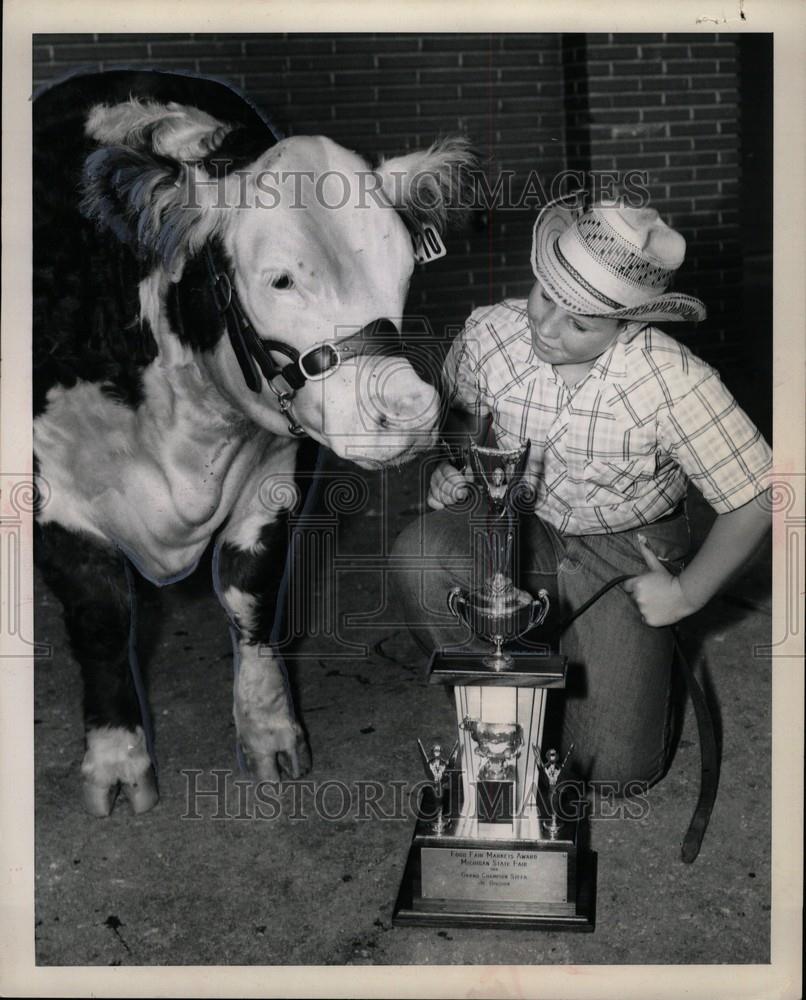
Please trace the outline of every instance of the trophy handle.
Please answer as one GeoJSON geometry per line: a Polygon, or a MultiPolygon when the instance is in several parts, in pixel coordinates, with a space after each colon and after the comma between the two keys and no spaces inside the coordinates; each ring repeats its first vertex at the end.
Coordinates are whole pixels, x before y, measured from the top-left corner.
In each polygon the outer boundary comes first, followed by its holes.
{"type": "Polygon", "coordinates": [[[542,624],[545,620],[549,611],[550,603],[547,591],[542,588],[538,593],[537,597],[532,602],[530,622],[527,631],[542,624]]]}
{"type": "Polygon", "coordinates": [[[467,603],[467,597],[460,587],[454,587],[447,593],[447,604],[450,611],[453,615],[465,623],[466,621],[464,613],[467,603]]]}

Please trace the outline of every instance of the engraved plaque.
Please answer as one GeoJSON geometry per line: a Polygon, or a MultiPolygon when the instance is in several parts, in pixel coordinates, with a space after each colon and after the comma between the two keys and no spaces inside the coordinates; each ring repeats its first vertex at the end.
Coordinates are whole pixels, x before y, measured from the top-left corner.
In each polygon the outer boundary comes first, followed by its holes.
{"type": "Polygon", "coordinates": [[[477,848],[432,848],[423,846],[421,853],[421,894],[424,899],[448,899],[481,901],[498,903],[567,902],[568,856],[564,851],[535,851],[477,848]]]}

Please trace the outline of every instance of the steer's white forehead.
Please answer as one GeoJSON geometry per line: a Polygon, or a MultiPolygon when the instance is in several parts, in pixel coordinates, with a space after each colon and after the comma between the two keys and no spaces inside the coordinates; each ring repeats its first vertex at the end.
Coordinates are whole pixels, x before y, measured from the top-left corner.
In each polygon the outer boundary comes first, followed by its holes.
{"type": "Polygon", "coordinates": [[[238,234],[233,248],[237,257],[255,257],[270,251],[275,255],[294,257],[304,251],[331,262],[336,272],[346,265],[360,274],[385,269],[395,283],[407,280],[413,267],[413,253],[410,236],[400,216],[380,189],[380,180],[365,159],[325,137],[301,136],[283,140],[260,157],[249,169],[247,210],[236,212],[238,234]]]}
{"type": "Polygon", "coordinates": [[[309,136],[305,135],[283,139],[264,153],[255,163],[254,168],[263,168],[289,170],[313,170],[316,174],[332,169],[344,169],[352,171],[369,170],[369,163],[358,154],[342,146],[326,136],[309,136]]]}

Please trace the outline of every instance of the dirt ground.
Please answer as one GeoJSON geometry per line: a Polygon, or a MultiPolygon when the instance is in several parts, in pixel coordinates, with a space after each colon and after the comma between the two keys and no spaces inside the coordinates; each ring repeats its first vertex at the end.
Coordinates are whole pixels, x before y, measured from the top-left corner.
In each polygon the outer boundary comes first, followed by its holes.
{"type": "MultiPolygon", "coordinates": [[[[770,661],[753,650],[770,639],[769,547],[728,592],[683,626],[685,647],[705,654],[704,680],[721,730],[722,765],[719,795],[700,856],[692,866],[681,863],[679,849],[698,795],[699,749],[693,714],[688,706],[677,753],[667,778],[649,792],[649,813],[642,818],[593,819],[590,844],[598,853],[598,905],[596,933],[585,935],[522,931],[394,928],[390,919],[412,834],[413,815],[408,806],[390,819],[371,814],[357,791],[363,782],[416,782],[422,777],[415,739],[449,735],[455,722],[446,691],[424,683],[425,658],[384,603],[383,547],[416,511],[421,487],[415,467],[361,475],[343,466],[346,481],[360,488],[336,533],[327,517],[317,524],[321,537],[333,538],[333,547],[319,546],[338,572],[319,573],[308,597],[322,602],[319,630],[303,638],[289,667],[315,760],[310,784],[284,794],[281,816],[258,816],[252,786],[236,768],[231,710],[232,654],[224,617],[211,592],[208,562],[186,581],[159,593],[162,626],[148,622],[151,703],[156,729],[161,801],[151,813],[135,817],[122,799],[109,819],[92,819],[81,810],[79,766],[83,750],[78,669],[68,652],[58,603],[38,580],[36,612],[37,639],[52,646],[52,655],[38,661],[36,676],[36,960],[42,965],[336,964],[766,963],[770,953],[770,661]],[[226,787],[227,803],[188,792],[226,787]],[[316,813],[317,790],[330,818],[316,813]],[[340,789],[351,790],[345,811],[340,789]]],[[[690,515],[700,537],[707,526],[709,513],[694,497],[690,515]]]]}

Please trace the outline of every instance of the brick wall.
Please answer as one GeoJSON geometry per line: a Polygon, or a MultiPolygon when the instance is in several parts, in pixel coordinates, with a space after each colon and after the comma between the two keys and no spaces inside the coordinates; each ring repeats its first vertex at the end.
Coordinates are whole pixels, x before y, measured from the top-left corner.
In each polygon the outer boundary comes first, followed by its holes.
{"type": "Polygon", "coordinates": [[[573,35],[565,44],[576,71],[568,79],[569,146],[579,168],[599,171],[646,170],[652,203],[688,240],[687,260],[677,277],[676,286],[706,300],[710,318],[695,331],[675,326],[675,332],[722,368],[733,359],[740,344],[742,261],[739,225],[740,147],[737,48],[735,35],[573,35]]]}
{"type": "MultiPolygon", "coordinates": [[[[723,368],[741,356],[735,296],[741,281],[741,246],[738,226],[740,125],[738,111],[736,38],[728,35],[485,35],[225,35],[37,35],[34,50],[35,85],[76,67],[109,68],[123,66],[185,69],[218,77],[242,87],[288,133],[322,132],[361,152],[393,154],[428,144],[434,137],[458,131],[467,133],[481,152],[491,186],[500,169],[513,170],[512,191],[522,191],[530,170],[537,169],[545,183],[565,168],[592,170],[646,170],[653,201],[688,238],[691,253],[677,286],[702,296],[708,303],[711,318],[697,332],[675,329],[705,357],[723,368]]],[[[523,207],[474,213],[466,229],[449,237],[449,257],[418,270],[409,303],[411,313],[426,313],[436,330],[459,325],[471,309],[507,295],[526,295],[531,284],[528,253],[531,226],[540,196],[523,207]]]]}

